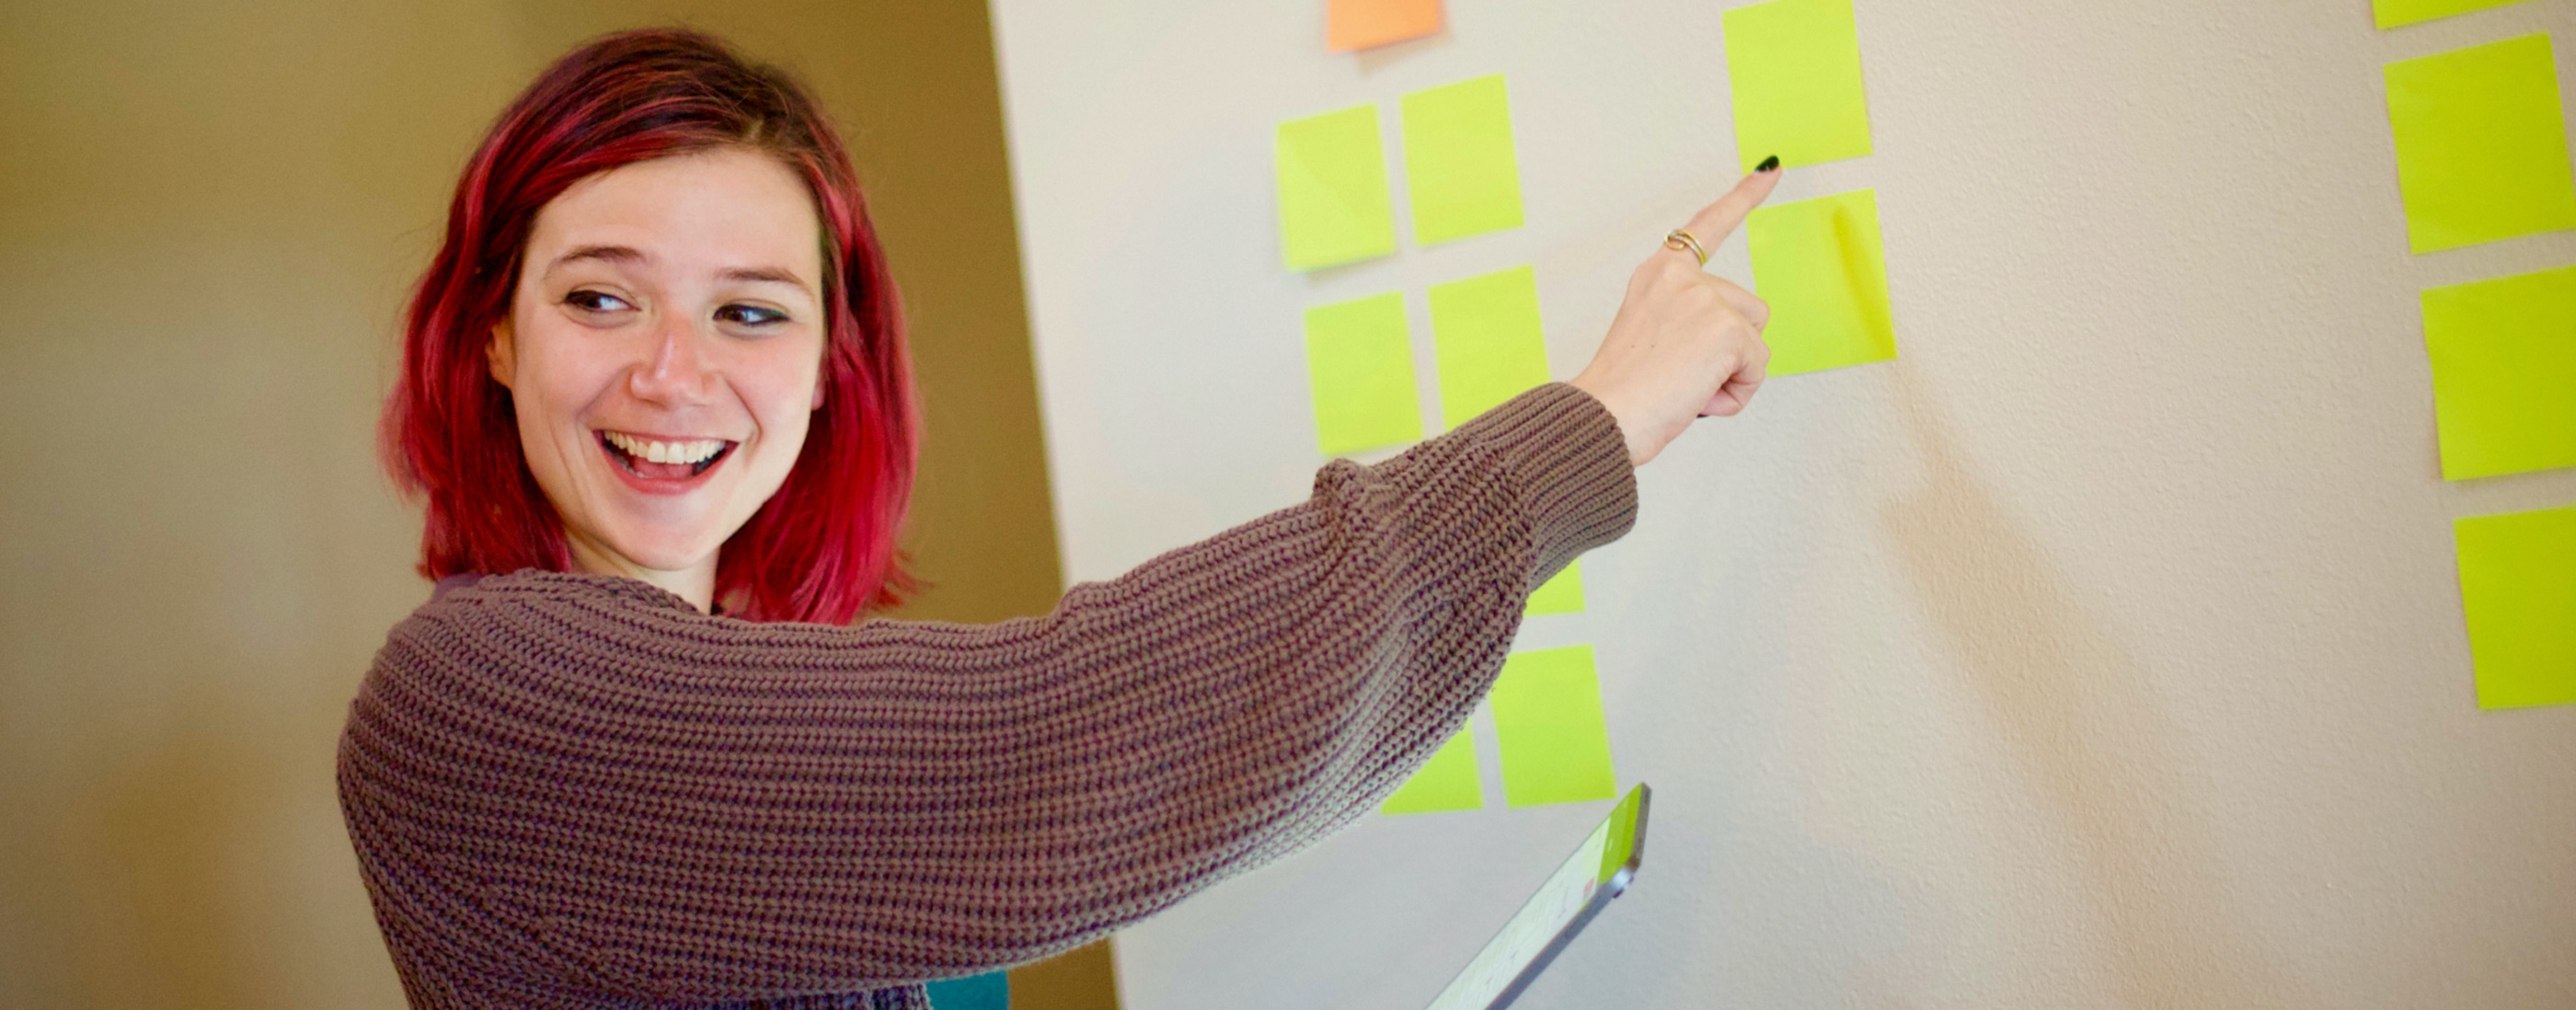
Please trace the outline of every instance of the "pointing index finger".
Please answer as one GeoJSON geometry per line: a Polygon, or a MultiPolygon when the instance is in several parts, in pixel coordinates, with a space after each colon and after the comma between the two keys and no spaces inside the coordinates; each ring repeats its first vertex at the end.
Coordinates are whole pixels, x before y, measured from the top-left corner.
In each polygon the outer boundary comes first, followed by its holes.
{"type": "Polygon", "coordinates": [[[1775,167],[1753,173],[1745,177],[1730,191],[1695,215],[1685,227],[1703,246],[1712,250],[1738,228],[1754,208],[1760,205],[1774,189],[1783,173],[1775,167]]]}

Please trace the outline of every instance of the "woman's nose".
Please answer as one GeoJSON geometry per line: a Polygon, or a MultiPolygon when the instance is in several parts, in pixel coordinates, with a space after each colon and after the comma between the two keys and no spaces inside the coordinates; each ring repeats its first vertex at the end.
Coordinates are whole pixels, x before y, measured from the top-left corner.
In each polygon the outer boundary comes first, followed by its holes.
{"type": "Polygon", "coordinates": [[[630,390],[638,399],[676,405],[703,402],[711,393],[715,376],[711,363],[704,357],[701,336],[687,320],[665,321],[654,333],[651,357],[630,374],[630,390]]]}

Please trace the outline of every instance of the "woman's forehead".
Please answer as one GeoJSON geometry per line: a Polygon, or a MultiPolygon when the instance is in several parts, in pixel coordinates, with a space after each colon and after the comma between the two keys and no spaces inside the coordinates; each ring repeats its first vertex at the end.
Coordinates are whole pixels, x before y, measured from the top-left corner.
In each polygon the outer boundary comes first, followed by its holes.
{"type": "Polygon", "coordinates": [[[582,179],[541,209],[528,243],[529,261],[541,271],[585,261],[630,270],[763,276],[784,272],[810,288],[819,274],[821,222],[804,180],[776,158],[751,150],[730,148],[635,162],[582,179]]]}

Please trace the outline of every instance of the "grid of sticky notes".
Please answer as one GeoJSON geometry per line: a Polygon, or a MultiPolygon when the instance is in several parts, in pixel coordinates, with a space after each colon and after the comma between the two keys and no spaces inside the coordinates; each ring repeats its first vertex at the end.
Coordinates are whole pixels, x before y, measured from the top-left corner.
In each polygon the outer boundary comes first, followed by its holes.
{"type": "MultiPolygon", "coordinates": [[[[1862,190],[1762,207],[1749,216],[1746,227],[1756,290],[1772,309],[1763,337],[1773,350],[1768,374],[1782,376],[1888,360],[1897,356],[1875,192],[1862,190]]],[[[1851,0],[1770,0],[1724,11],[1722,23],[1740,161],[1747,172],[1775,155],[1785,167],[1867,156],[1873,151],[1856,22],[1851,0]]]]}
{"type": "MultiPolygon", "coordinates": [[[[1521,226],[1523,207],[1506,80],[1489,75],[1404,94],[1397,105],[1404,178],[1416,245],[1430,246],[1521,226]]],[[[1378,105],[1369,104],[1291,120],[1278,126],[1276,164],[1283,263],[1300,272],[1392,255],[1397,232],[1378,105]]],[[[1319,451],[1330,458],[1403,445],[1425,435],[1404,292],[1387,292],[1307,309],[1304,337],[1319,451]]],[[[1549,379],[1533,272],[1527,266],[1433,285],[1427,294],[1443,428],[1453,426],[1549,379]]]]}
{"type": "MultiPolygon", "coordinates": [[[[1525,219],[1508,86],[1502,75],[1487,75],[1404,94],[1395,105],[1403,191],[1414,246],[1426,248],[1521,227],[1525,219]]],[[[1278,126],[1276,163],[1283,263],[1298,272],[1351,264],[1394,254],[1398,229],[1379,108],[1373,103],[1291,120],[1278,126]]],[[[1418,442],[1427,433],[1408,292],[1392,291],[1309,306],[1302,326],[1318,451],[1329,458],[1418,442]]],[[[1588,645],[1509,656],[1490,699],[1505,802],[1515,807],[1613,798],[1615,784],[1598,681],[1588,645]]],[[[1433,283],[1423,293],[1439,429],[1454,428],[1551,379],[1536,272],[1526,264],[1433,283]]],[[[1485,805],[1480,754],[1472,726],[1459,729],[1381,805],[1386,814],[1481,810],[1485,805]]],[[[1330,9],[1334,49],[1362,48],[1369,17],[1423,32],[1437,29],[1437,5],[1334,3],[1330,9]]],[[[1530,590],[1524,609],[1530,618],[1581,613],[1586,605],[1582,568],[1571,563],[1530,590]]],[[[1794,268],[1811,273],[1818,269],[1801,258],[1794,268]]]]}
{"type": "Polygon", "coordinates": [[[2480,707],[2491,709],[2576,703],[2576,507],[2456,519],[2455,525],[2460,585],[2480,707]]]}
{"type": "Polygon", "coordinates": [[[2411,251],[2421,254],[2576,227],[2576,177],[2572,175],[2550,36],[2534,34],[2387,64],[2385,82],[2411,251]]]}
{"type": "MultiPolygon", "coordinates": [[[[2576,171],[2571,171],[2566,115],[2551,35],[2536,32],[2389,63],[2382,70],[2409,251],[2420,256],[2576,227],[2576,171]]],[[[2576,467],[2576,265],[2425,288],[2420,294],[2421,319],[2431,371],[2436,442],[2442,478],[2455,482],[2576,467]]],[[[2460,591],[2478,705],[2490,709],[2576,703],[2576,507],[2457,519],[2454,529],[2460,591]]],[[[2390,29],[2507,5],[2515,0],[2373,0],[2377,27],[2390,29]]]]}
{"type": "MultiPolygon", "coordinates": [[[[1506,79],[1488,75],[1403,95],[1399,104],[1399,125],[1415,243],[1425,247],[1521,226],[1524,218],[1506,79]]],[[[1378,105],[1366,104],[1289,120],[1276,127],[1274,155],[1282,260],[1291,270],[1310,271],[1394,254],[1396,227],[1378,105]]]]}

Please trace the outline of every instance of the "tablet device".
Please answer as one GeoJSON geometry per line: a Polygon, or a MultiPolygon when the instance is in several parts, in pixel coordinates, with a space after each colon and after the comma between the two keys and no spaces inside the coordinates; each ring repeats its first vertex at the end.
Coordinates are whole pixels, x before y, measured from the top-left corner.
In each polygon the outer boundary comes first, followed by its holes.
{"type": "Polygon", "coordinates": [[[1641,783],[1629,793],[1431,1004],[1427,1010],[1501,1010],[1511,1004],[1581,929],[1628,886],[1640,864],[1650,790],[1641,783]]]}

